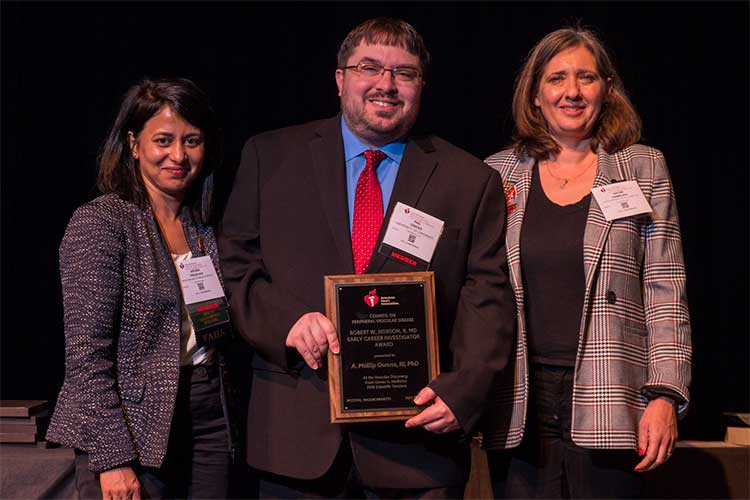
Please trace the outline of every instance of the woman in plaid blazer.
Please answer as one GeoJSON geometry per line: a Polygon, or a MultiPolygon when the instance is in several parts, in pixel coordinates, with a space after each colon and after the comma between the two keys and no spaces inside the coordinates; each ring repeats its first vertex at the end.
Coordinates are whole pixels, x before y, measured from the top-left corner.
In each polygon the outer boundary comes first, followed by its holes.
{"type": "Polygon", "coordinates": [[[665,462],[672,453],[677,434],[676,419],[688,410],[691,348],[682,246],[674,195],[663,155],[657,150],[639,144],[641,124],[604,46],[591,31],[571,27],[550,33],[533,48],[516,82],[513,107],[516,130],[513,148],[488,157],[487,163],[502,174],[506,196],[508,220],[506,240],[511,280],[517,300],[517,336],[513,367],[496,384],[484,425],[484,446],[488,451],[495,496],[513,498],[637,497],[640,493],[640,474],[665,462]],[[636,181],[652,212],[608,219],[592,192],[615,182],[636,181]]]}

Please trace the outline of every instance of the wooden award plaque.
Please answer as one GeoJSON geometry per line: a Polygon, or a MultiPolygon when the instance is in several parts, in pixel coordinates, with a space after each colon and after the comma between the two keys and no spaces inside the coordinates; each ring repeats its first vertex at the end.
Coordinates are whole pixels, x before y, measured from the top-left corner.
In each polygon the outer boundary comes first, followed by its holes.
{"type": "Polygon", "coordinates": [[[434,272],[411,272],[383,274],[324,276],[326,315],[336,327],[341,347],[339,355],[328,352],[328,373],[331,423],[404,420],[422,411],[413,401],[414,397],[439,374],[438,348],[435,305],[434,272]]]}

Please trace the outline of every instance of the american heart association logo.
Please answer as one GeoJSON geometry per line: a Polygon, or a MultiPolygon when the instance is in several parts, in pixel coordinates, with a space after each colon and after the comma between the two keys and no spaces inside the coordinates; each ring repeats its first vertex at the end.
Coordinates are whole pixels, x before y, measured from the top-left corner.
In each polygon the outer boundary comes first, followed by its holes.
{"type": "Polygon", "coordinates": [[[376,306],[378,304],[379,300],[376,289],[372,289],[368,294],[363,297],[364,301],[368,306],[372,308],[376,306]]]}

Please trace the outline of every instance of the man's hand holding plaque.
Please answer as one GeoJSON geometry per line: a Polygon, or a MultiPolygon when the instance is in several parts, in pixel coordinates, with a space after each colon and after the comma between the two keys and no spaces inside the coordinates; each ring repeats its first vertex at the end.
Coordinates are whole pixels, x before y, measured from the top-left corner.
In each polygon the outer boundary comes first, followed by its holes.
{"type": "Polygon", "coordinates": [[[322,360],[329,350],[335,354],[339,354],[339,343],[336,330],[332,322],[324,314],[313,312],[302,315],[289,331],[286,340],[286,346],[297,350],[308,365],[315,370],[322,366],[322,360]]]}
{"type": "Polygon", "coordinates": [[[460,426],[453,412],[447,404],[430,387],[426,387],[420,391],[414,401],[416,405],[422,406],[430,403],[422,412],[406,421],[405,427],[410,428],[421,426],[428,431],[439,434],[458,430],[460,426]]]}

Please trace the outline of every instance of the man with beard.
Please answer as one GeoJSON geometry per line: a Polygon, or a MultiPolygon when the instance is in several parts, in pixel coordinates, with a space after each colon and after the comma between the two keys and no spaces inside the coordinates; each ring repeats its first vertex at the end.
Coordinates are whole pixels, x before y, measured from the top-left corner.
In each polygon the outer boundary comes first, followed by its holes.
{"type": "Polygon", "coordinates": [[[513,330],[513,298],[508,286],[504,241],[505,202],[499,176],[476,158],[436,137],[409,137],[419,109],[429,57],[420,35],[405,21],[381,18],[363,22],[346,37],[339,51],[336,78],[343,112],[336,117],[258,135],[247,142],[222,224],[220,248],[236,326],[255,350],[254,375],[247,430],[247,462],[261,473],[261,497],[292,498],[322,497],[461,498],[470,466],[469,437],[477,425],[493,378],[508,362],[513,330]],[[326,360],[327,351],[339,352],[338,334],[324,312],[323,275],[414,271],[410,259],[394,260],[377,251],[397,201],[441,219],[445,225],[430,263],[435,275],[441,374],[414,398],[425,410],[405,422],[330,424],[326,360]]]}

